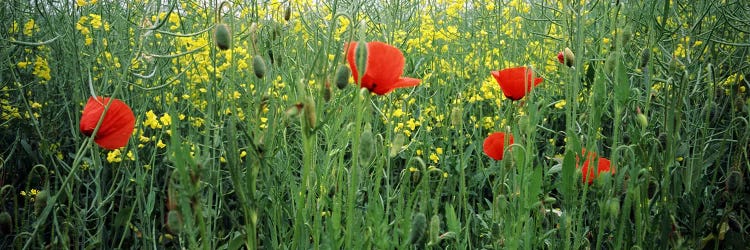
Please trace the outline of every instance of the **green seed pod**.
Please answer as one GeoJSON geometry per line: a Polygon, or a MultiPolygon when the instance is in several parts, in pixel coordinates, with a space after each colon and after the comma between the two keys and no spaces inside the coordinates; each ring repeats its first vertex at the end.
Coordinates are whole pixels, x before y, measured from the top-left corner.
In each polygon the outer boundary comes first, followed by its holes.
{"type": "Polygon", "coordinates": [[[42,212],[43,209],[47,206],[47,202],[49,197],[49,192],[45,190],[41,190],[43,191],[39,191],[35,197],[34,206],[34,210],[37,215],[42,212]]]}
{"type": "Polygon", "coordinates": [[[11,234],[13,229],[13,225],[11,215],[7,212],[3,212],[1,213],[0,214],[0,235],[7,235],[11,234]]]}
{"type": "Polygon", "coordinates": [[[359,153],[360,165],[364,167],[370,164],[375,155],[375,139],[373,134],[371,130],[371,126],[368,122],[363,130],[362,134],[360,136],[360,143],[359,147],[360,149],[359,153]]]}
{"type": "Polygon", "coordinates": [[[335,79],[335,83],[338,88],[342,90],[347,86],[349,82],[349,78],[351,77],[351,70],[348,66],[344,65],[339,65],[337,70],[336,73],[335,79]]]}
{"type": "Polygon", "coordinates": [[[642,68],[646,67],[650,58],[650,51],[648,48],[644,48],[641,53],[640,67],[642,68]]]}
{"type": "Polygon", "coordinates": [[[291,4],[287,4],[287,5],[284,12],[284,17],[283,17],[285,21],[289,21],[291,16],[291,4]]]}
{"type": "Polygon", "coordinates": [[[252,60],[253,70],[254,73],[257,77],[262,79],[265,75],[266,71],[266,69],[264,61],[262,57],[258,55],[255,55],[252,60]]]}
{"type": "MultiPolygon", "coordinates": [[[[356,47],[355,50],[355,57],[356,67],[359,74],[357,75],[360,77],[364,76],[366,72],[367,68],[368,52],[367,43],[365,42],[358,42],[356,47]]],[[[355,79],[355,81],[359,81],[359,79],[355,79]]]]}
{"type": "Polygon", "coordinates": [[[225,24],[221,23],[216,25],[214,33],[214,37],[216,42],[217,47],[221,50],[226,50],[230,48],[231,46],[231,33],[229,27],[225,24]]]}
{"type": "Polygon", "coordinates": [[[166,224],[168,231],[169,231],[174,234],[180,234],[181,231],[183,226],[183,222],[181,216],[176,209],[168,212],[167,217],[167,226],[166,224]]]}
{"type": "Polygon", "coordinates": [[[391,145],[391,148],[389,152],[389,157],[395,157],[401,150],[404,144],[406,139],[404,134],[400,133],[398,133],[395,137],[391,145]]]}
{"type": "Polygon", "coordinates": [[[414,215],[412,219],[412,223],[411,228],[409,240],[410,244],[415,245],[422,245],[425,239],[426,221],[426,217],[423,213],[419,212],[414,215]]]}

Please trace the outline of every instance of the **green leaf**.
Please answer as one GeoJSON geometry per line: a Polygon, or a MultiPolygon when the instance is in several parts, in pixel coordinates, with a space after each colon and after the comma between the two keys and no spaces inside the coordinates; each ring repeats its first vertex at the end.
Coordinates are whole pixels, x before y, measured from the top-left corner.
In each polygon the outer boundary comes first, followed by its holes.
{"type": "Polygon", "coordinates": [[[455,232],[460,232],[461,228],[461,226],[457,216],[454,209],[452,205],[448,203],[445,208],[445,212],[446,224],[448,231],[455,232]]]}

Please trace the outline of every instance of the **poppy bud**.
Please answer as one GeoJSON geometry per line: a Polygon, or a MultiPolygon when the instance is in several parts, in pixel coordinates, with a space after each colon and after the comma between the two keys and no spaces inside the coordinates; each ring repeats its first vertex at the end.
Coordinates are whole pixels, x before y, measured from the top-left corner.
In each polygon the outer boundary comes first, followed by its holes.
{"type": "Polygon", "coordinates": [[[43,209],[47,206],[48,196],[49,198],[49,192],[45,190],[42,190],[37,193],[35,197],[34,204],[34,210],[37,215],[41,213],[43,209]]]}
{"type": "Polygon", "coordinates": [[[368,165],[371,162],[375,155],[375,139],[373,134],[371,130],[371,126],[368,122],[365,126],[360,136],[359,155],[360,165],[364,167],[368,165]]]}
{"type": "Polygon", "coordinates": [[[627,45],[627,43],[631,40],[632,36],[632,28],[628,27],[626,28],[625,28],[621,34],[621,42],[623,47],[627,45]]]}
{"type": "Polygon", "coordinates": [[[650,58],[650,51],[648,48],[644,48],[641,53],[640,67],[642,68],[646,67],[648,62],[650,58]]]}
{"type": "Polygon", "coordinates": [[[325,102],[329,102],[332,96],[330,95],[332,94],[331,91],[330,84],[327,80],[321,91],[325,102]]]}
{"type": "Polygon", "coordinates": [[[168,212],[167,217],[167,230],[172,233],[175,234],[179,234],[181,231],[183,226],[183,222],[181,216],[176,209],[168,212]]]}
{"type": "Polygon", "coordinates": [[[641,126],[641,127],[645,129],[648,125],[648,121],[646,116],[643,114],[641,112],[640,108],[637,108],[637,113],[636,117],[638,121],[641,126]]]}
{"type": "Polygon", "coordinates": [[[339,65],[336,74],[335,79],[335,83],[338,88],[342,90],[348,85],[348,82],[351,75],[351,69],[348,67],[344,65],[339,65]]]}
{"type": "Polygon", "coordinates": [[[287,5],[284,12],[284,17],[283,17],[285,21],[289,21],[291,16],[291,4],[287,4],[287,5]]]}
{"type": "Polygon", "coordinates": [[[451,121],[451,125],[455,127],[455,128],[459,128],[462,124],[462,120],[463,116],[462,109],[459,107],[454,107],[451,111],[450,117],[451,121]]]}
{"type": "MultiPolygon", "coordinates": [[[[562,52],[564,58],[564,62],[566,66],[570,67],[574,67],[573,66],[575,62],[575,56],[571,50],[567,47],[562,52]]],[[[559,60],[559,55],[558,58],[559,60]]]]}
{"type": "Polygon", "coordinates": [[[397,133],[391,145],[391,148],[389,152],[389,157],[395,157],[401,150],[405,142],[405,136],[401,133],[397,133]]]}
{"type": "Polygon", "coordinates": [[[743,187],[743,183],[742,174],[738,171],[735,170],[731,171],[727,177],[727,183],[726,185],[728,190],[733,192],[739,190],[743,187]]]}
{"type": "Polygon", "coordinates": [[[298,103],[286,109],[285,114],[289,119],[297,117],[301,111],[303,109],[304,105],[303,103],[298,103]]]}
{"type": "Polygon", "coordinates": [[[217,47],[221,50],[226,50],[230,48],[231,44],[231,34],[229,28],[226,24],[221,23],[216,25],[214,35],[215,40],[217,47]]]}
{"type": "Polygon", "coordinates": [[[609,212],[611,217],[616,217],[619,215],[620,209],[620,202],[618,198],[612,198],[607,201],[607,203],[609,212]]]}
{"type": "Polygon", "coordinates": [[[259,78],[263,78],[266,72],[266,69],[265,64],[262,57],[258,55],[255,55],[252,60],[253,70],[254,74],[259,78]]]}
{"type": "MultiPolygon", "coordinates": [[[[357,75],[362,78],[365,74],[367,69],[368,52],[367,43],[365,42],[358,42],[356,47],[355,49],[355,53],[356,67],[359,74],[357,75]]],[[[361,79],[355,79],[357,82],[361,79]]]]}
{"type": "Polygon", "coordinates": [[[614,53],[610,53],[605,62],[605,69],[607,73],[611,73],[614,71],[616,62],[616,54],[614,53]]]}
{"type": "Polygon", "coordinates": [[[0,214],[0,234],[5,235],[11,234],[12,233],[13,225],[11,215],[7,212],[3,212],[1,213],[0,214]]]}
{"type": "Polygon", "coordinates": [[[411,227],[409,240],[410,244],[415,245],[422,245],[425,239],[424,235],[426,227],[426,217],[423,213],[419,212],[414,215],[412,219],[412,223],[411,227]]]}
{"type": "Polygon", "coordinates": [[[315,103],[313,99],[308,97],[304,105],[304,112],[305,118],[310,129],[312,129],[316,127],[316,120],[317,120],[315,108],[315,103]]]}
{"type": "Polygon", "coordinates": [[[440,239],[438,237],[440,234],[440,218],[441,217],[436,214],[435,213],[430,220],[430,242],[427,244],[437,244],[440,239]]]}

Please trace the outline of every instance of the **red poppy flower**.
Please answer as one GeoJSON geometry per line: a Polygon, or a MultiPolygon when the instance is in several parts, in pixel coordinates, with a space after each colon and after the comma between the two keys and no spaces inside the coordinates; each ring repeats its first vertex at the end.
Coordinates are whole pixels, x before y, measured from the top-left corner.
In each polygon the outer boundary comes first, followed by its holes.
{"type": "MultiPolygon", "coordinates": [[[[419,85],[421,79],[402,77],[405,62],[405,58],[400,50],[392,46],[385,43],[375,41],[367,43],[368,53],[365,73],[362,77],[361,82],[361,86],[379,95],[384,95],[397,88],[411,87],[419,85]]],[[[346,45],[347,51],[346,56],[355,81],[359,79],[359,73],[356,67],[355,58],[355,50],[357,46],[357,42],[351,42],[346,45]]]]}
{"type": "MultiPolygon", "coordinates": [[[[135,123],[135,118],[133,113],[129,106],[120,100],[114,99],[110,105],[108,110],[94,139],[97,144],[103,148],[111,150],[123,147],[126,145],[133,131],[135,123]]],[[[111,98],[100,97],[96,98],[90,97],[83,111],[79,128],[82,133],[87,136],[91,136],[107,104],[111,98]]]]}
{"type": "MultiPolygon", "coordinates": [[[[613,174],[615,173],[614,169],[610,169],[610,161],[603,157],[599,157],[597,167],[596,169],[589,169],[589,163],[598,157],[595,153],[589,152],[582,166],[579,165],[578,167],[581,168],[582,174],[582,181],[589,184],[589,185],[593,184],[594,179],[600,176],[601,173],[606,172],[610,172],[613,174]]],[[[586,154],[585,148],[582,152],[583,155],[587,155],[586,154]]]]}
{"type": "MultiPolygon", "coordinates": [[[[495,160],[502,160],[506,146],[505,144],[506,134],[502,132],[496,132],[489,135],[484,141],[483,145],[483,149],[484,153],[495,160]]],[[[513,136],[508,133],[508,145],[513,144],[513,136]]]]}
{"type": "Polygon", "coordinates": [[[561,51],[560,51],[557,56],[557,58],[560,64],[561,62],[561,64],[565,63],[564,58],[563,52],[561,51]]]}
{"type": "Polygon", "coordinates": [[[526,93],[530,92],[532,88],[540,84],[544,79],[533,77],[533,70],[529,67],[516,67],[500,70],[502,71],[491,71],[492,76],[494,77],[499,84],[505,96],[512,100],[518,100],[524,97],[526,93]]]}

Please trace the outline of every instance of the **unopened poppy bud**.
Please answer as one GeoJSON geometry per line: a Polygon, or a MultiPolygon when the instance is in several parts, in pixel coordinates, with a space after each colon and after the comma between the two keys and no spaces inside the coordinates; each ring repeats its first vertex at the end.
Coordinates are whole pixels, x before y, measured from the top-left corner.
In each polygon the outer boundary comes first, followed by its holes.
{"type": "Polygon", "coordinates": [[[397,133],[391,145],[391,148],[389,152],[389,157],[395,157],[401,150],[404,144],[406,139],[403,133],[397,133]]]}
{"type": "Polygon", "coordinates": [[[371,130],[371,126],[368,122],[365,126],[360,137],[359,154],[360,166],[367,166],[371,162],[375,155],[375,139],[373,134],[371,130]]]}
{"type": "Polygon", "coordinates": [[[463,120],[462,121],[463,116],[463,112],[461,108],[459,107],[454,107],[451,111],[450,117],[451,121],[451,125],[455,127],[455,128],[459,128],[462,124],[463,120]]]}
{"type": "MultiPolygon", "coordinates": [[[[368,57],[368,50],[367,43],[365,42],[358,42],[356,47],[355,52],[356,67],[359,74],[357,76],[362,77],[366,74],[368,57]]],[[[358,81],[361,79],[356,79],[354,80],[358,81]]]]}
{"type": "Polygon", "coordinates": [[[430,230],[429,234],[430,236],[430,240],[428,244],[437,244],[439,240],[440,224],[440,220],[439,216],[436,214],[431,217],[430,226],[430,230]]]}
{"type": "Polygon", "coordinates": [[[733,191],[741,190],[742,187],[743,189],[743,179],[742,175],[739,171],[733,170],[732,170],[727,177],[727,182],[726,187],[727,185],[727,190],[730,191],[735,192],[733,191]]]}
{"type": "Polygon", "coordinates": [[[254,22],[253,22],[250,27],[249,30],[249,34],[252,34],[250,35],[255,36],[256,33],[258,29],[258,24],[254,22]]]}
{"type": "Polygon", "coordinates": [[[283,17],[285,21],[289,21],[291,16],[291,4],[287,4],[287,5],[284,12],[284,17],[283,17]]]}
{"type": "Polygon", "coordinates": [[[344,65],[339,65],[335,76],[335,83],[338,88],[342,90],[348,85],[348,82],[351,75],[351,69],[348,67],[344,65]]]}
{"type": "Polygon", "coordinates": [[[633,31],[632,32],[632,28],[628,27],[626,28],[625,28],[621,34],[621,42],[623,47],[627,45],[627,43],[631,40],[633,31]]]}
{"type": "Polygon", "coordinates": [[[326,82],[321,91],[325,102],[329,102],[331,98],[331,92],[330,83],[328,82],[326,82]]]}
{"type": "Polygon", "coordinates": [[[425,237],[426,221],[426,217],[423,213],[419,212],[413,216],[412,221],[409,240],[410,244],[415,245],[422,245],[424,241],[425,237]]]}
{"type": "Polygon", "coordinates": [[[221,23],[216,25],[214,35],[215,40],[217,47],[221,50],[226,50],[230,48],[231,44],[231,33],[228,26],[225,24],[221,23]]]}
{"type": "Polygon", "coordinates": [[[566,66],[570,67],[574,67],[573,66],[575,62],[575,56],[573,52],[568,48],[566,47],[563,51],[564,61],[566,66]]]}
{"type": "Polygon", "coordinates": [[[637,113],[636,117],[638,121],[642,128],[646,128],[648,126],[648,122],[647,117],[643,114],[641,112],[640,108],[637,108],[637,113]]]}
{"type": "Polygon", "coordinates": [[[605,69],[607,73],[612,73],[614,70],[616,62],[616,54],[614,53],[610,53],[605,62],[605,69]]]}
{"type": "Polygon", "coordinates": [[[618,198],[610,198],[607,203],[609,212],[611,217],[616,217],[619,215],[620,209],[620,202],[618,198]]]}
{"type": "Polygon", "coordinates": [[[49,192],[46,190],[42,190],[37,193],[35,197],[34,204],[34,211],[37,215],[41,213],[43,209],[47,206],[48,196],[49,198],[49,192]]]}
{"type": "Polygon", "coordinates": [[[266,70],[265,64],[262,57],[258,55],[255,55],[252,60],[253,70],[254,73],[257,77],[262,79],[265,76],[266,70]]]}
{"type": "Polygon", "coordinates": [[[285,114],[287,117],[288,118],[294,118],[298,116],[302,110],[304,106],[304,104],[302,103],[298,103],[286,109],[285,114]]]}
{"type": "Polygon", "coordinates": [[[12,232],[13,226],[11,215],[7,212],[3,212],[1,213],[0,214],[0,234],[4,235],[8,235],[12,232]]]}
{"type": "Polygon", "coordinates": [[[316,127],[316,120],[317,120],[315,108],[315,103],[313,99],[308,97],[304,105],[304,113],[307,123],[311,129],[316,127]]]}
{"type": "Polygon", "coordinates": [[[646,67],[650,58],[650,51],[648,48],[644,48],[641,53],[640,63],[640,67],[642,68],[646,67]]]}
{"type": "Polygon", "coordinates": [[[181,216],[176,209],[168,212],[167,217],[167,226],[166,224],[168,231],[169,231],[174,234],[179,234],[181,231],[183,226],[183,222],[181,216]]]}

